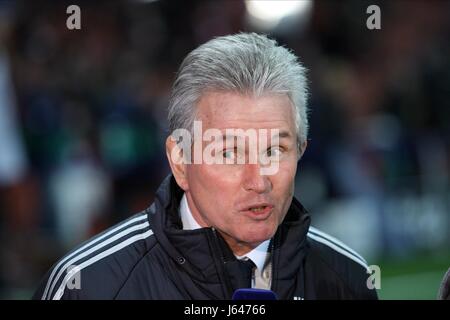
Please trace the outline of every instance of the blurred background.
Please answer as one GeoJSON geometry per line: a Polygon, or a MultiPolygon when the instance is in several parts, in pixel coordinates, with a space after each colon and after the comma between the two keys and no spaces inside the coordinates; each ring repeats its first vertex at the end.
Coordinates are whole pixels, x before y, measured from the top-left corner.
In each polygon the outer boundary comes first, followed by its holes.
{"type": "Polygon", "coordinates": [[[275,1],[134,1],[0,1],[0,299],[28,299],[49,267],[69,249],[98,232],[149,206],[160,183],[169,172],[164,150],[164,141],[167,135],[166,108],[174,75],[185,54],[213,37],[244,31],[265,32],[294,51],[308,68],[311,92],[309,145],[297,172],[296,195],[310,211],[314,225],[342,240],[381,268],[381,299],[436,299],[440,281],[450,264],[450,1],[275,1]],[[68,30],[66,7],[75,3],[81,8],[81,30],[68,30]],[[369,30],[365,24],[370,15],[365,11],[373,3],[381,8],[381,30],[369,30]]]}

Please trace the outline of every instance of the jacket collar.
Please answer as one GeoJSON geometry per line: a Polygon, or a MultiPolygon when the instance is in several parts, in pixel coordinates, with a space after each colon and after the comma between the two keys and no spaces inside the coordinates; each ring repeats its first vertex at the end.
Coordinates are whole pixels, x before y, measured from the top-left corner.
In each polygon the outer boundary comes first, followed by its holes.
{"type": "MultiPolygon", "coordinates": [[[[151,224],[156,238],[164,249],[176,263],[180,264],[190,277],[202,283],[206,283],[220,285],[224,280],[219,271],[221,263],[226,265],[227,274],[231,281],[231,286],[235,287],[237,280],[233,280],[236,276],[233,271],[236,258],[219,233],[215,232],[210,228],[202,228],[194,230],[183,230],[181,220],[178,211],[180,202],[184,191],[178,186],[173,176],[169,175],[163,182],[156,193],[155,204],[155,213],[151,218],[151,224]]],[[[273,269],[272,278],[273,289],[281,296],[288,294],[286,291],[289,283],[297,276],[306,252],[306,236],[310,223],[310,218],[306,211],[297,199],[293,198],[291,205],[285,218],[279,227],[274,237],[272,248],[273,269]]],[[[227,292],[222,293],[227,296],[227,292]]]]}

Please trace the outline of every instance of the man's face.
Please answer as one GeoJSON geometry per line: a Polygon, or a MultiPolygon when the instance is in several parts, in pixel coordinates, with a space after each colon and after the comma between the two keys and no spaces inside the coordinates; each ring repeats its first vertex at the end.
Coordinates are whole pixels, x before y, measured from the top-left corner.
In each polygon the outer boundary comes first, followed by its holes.
{"type": "MultiPolygon", "coordinates": [[[[203,95],[197,106],[197,119],[202,121],[203,132],[212,128],[219,129],[225,138],[225,129],[261,130],[266,128],[267,149],[257,150],[257,154],[279,155],[276,174],[262,176],[260,163],[230,164],[185,164],[183,178],[176,178],[181,187],[185,190],[190,208],[194,217],[201,226],[211,226],[216,228],[235,251],[239,251],[239,247],[252,248],[273,236],[278,226],[284,218],[291,203],[294,190],[294,181],[299,153],[297,143],[292,103],[286,95],[268,95],[258,98],[231,93],[217,92],[208,92],[203,95]],[[277,129],[279,133],[278,143],[273,145],[272,133],[270,129],[277,129]]],[[[228,148],[224,141],[222,151],[215,155],[227,159],[239,157],[239,153],[252,153],[247,142],[244,149],[228,148]]],[[[203,148],[212,142],[202,142],[203,148]]]]}

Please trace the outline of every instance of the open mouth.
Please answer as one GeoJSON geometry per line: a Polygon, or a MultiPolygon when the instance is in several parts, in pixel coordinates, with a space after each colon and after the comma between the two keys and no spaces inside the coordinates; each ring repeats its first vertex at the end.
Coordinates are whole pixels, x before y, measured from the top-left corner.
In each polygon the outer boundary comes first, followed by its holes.
{"type": "Polygon", "coordinates": [[[258,204],[260,205],[255,205],[247,207],[244,211],[248,215],[256,219],[264,219],[268,217],[271,213],[274,206],[269,204],[258,204]]]}
{"type": "Polygon", "coordinates": [[[269,206],[263,205],[262,206],[254,207],[250,208],[249,211],[256,212],[261,212],[265,210],[263,209],[265,209],[269,206]]]}

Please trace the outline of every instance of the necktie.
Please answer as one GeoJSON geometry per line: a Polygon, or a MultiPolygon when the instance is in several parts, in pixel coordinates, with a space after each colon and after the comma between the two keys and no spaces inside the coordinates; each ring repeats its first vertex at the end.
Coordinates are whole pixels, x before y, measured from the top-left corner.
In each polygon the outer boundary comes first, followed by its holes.
{"type": "Polygon", "coordinates": [[[243,288],[251,288],[252,286],[252,280],[253,270],[256,266],[251,259],[246,259],[248,260],[238,260],[240,268],[245,280],[243,288]]]}

